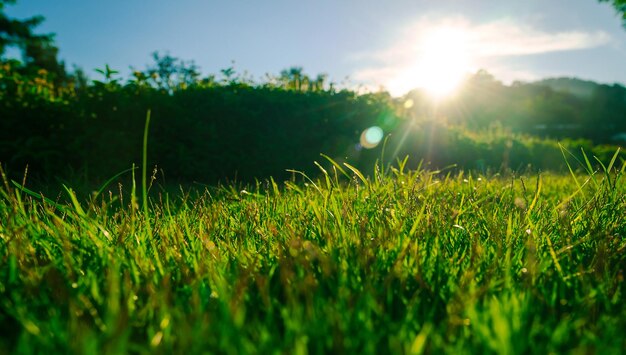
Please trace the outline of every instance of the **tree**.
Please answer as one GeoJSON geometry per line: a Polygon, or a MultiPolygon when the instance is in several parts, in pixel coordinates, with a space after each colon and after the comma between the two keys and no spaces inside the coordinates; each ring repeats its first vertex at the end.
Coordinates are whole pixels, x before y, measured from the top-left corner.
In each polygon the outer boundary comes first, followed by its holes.
{"type": "Polygon", "coordinates": [[[301,90],[303,82],[305,81],[306,75],[304,75],[302,67],[292,67],[281,71],[280,76],[280,80],[287,89],[299,91],[301,90]]]}
{"type": "Polygon", "coordinates": [[[155,64],[154,66],[149,66],[143,74],[147,81],[157,88],[171,92],[175,89],[188,87],[196,83],[200,75],[199,67],[192,61],[187,62],[172,56],[167,53],[164,55],[159,54],[159,52],[153,52],[152,56],[155,64]]]}
{"type": "Polygon", "coordinates": [[[23,64],[27,70],[35,70],[44,69],[55,76],[57,80],[63,80],[67,77],[64,63],[57,60],[58,50],[54,43],[54,34],[35,34],[33,30],[45,20],[42,16],[35,16],[22,20],[14,19],[8,17],[4,10],[5,6],[15,4],[16,0],[0,0],[0,58],[2,58],[7,48],[12,47],[16,47],[21,51],[23,64]]]}

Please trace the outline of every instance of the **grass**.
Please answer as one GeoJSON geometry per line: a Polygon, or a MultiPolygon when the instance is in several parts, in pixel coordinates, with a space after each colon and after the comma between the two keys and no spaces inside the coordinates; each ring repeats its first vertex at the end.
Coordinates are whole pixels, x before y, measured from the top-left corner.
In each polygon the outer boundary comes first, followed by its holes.
{"type": "Polygon", "coordinates": [[[613,162],[601,173],[572,171],[572,175],[488,176],[419,170],[406,172],[401,161],[392,169],[369,178],[349,166],[332,165],[317,181],[302,177],[279,186],[272,180],[241,190],[232,186],[202,191],[182,191],[176,196],[152,192],[142,207],[135,196],[106,190],[82,203],[68,187],[66,203],[51,200],[5,181],[0,191],[0,350],[18,353],[203,353],[436,353],[524,353],[573,352],[617,353],[626,348],[626,308],[624,275],[626,267],[626,188],[623,179],[626,164],[616,170],[613,162]]]}

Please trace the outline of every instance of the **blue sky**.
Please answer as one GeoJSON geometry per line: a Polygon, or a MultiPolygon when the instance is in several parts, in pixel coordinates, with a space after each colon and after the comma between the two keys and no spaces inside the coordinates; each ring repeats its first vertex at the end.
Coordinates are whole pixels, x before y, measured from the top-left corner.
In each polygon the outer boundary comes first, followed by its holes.
{"type": "Polygon", "coordinates": [[[40,14],[47,18],[40,31],[55,33],[61,57],[68,65],[77,64],[89,72],[106,64],[127,72],[129,67],[142,68],[151,62],[150,53],[158,50],[186,60],[195,60],[204,74],[217,73],[235,61],[236,70],[249,72],[253,77],[260,78],[266,73],[276,73],[291,66],[302,66],[308,74],[327,73],[333,81],[340,82],[346,77],[370,87],[384,86],[399,94],[414,82],[419,84],[418,58],[431,48],[418,45],[433,28],[453,28],[468,39],[460,44],[471,60],[463,62],[463,69],[472,70],[484,68],[505,82],[560,76],[573,76],[605,83],[626,83],[626,33],[612,7],[593,0],[471,0],[440,0],[436,1],[396,0],[383,1],[331,0],[306,1],[286,0],[273,1],[215,0],[18,0],[17,5],[6,7],[7,14],[20,18],[40,14]]]}

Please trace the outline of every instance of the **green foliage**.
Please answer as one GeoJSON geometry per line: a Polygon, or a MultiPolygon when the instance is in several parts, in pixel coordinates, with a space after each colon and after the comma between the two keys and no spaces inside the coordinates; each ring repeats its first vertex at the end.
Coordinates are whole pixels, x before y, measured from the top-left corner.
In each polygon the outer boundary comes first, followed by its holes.
{"type": "Polygon", "coordinates": [[[35,16],[27,19],[21,20],[9,18],[4,11],[5,4],[14,4],[16,1],[0,1],[0,59],[2,59],[7,47],[16,47],[21,51],[24,64],[22,68],[24,72],[34,73],[41,69],[45,70],[52,75],[57,84],[67,80],[64,63],[57,61],[58,48],[54,44],[54,35],[50,34],[35,34],[34,29],[43,22],[44,18],[41,16],[35,16]]]}
{"type": "MultiPolygon", "coordinates": [[[[566,165],[562,158],[559,146],[569,149],[575,158],[582,161],[583,157],[582,151],[586,151],[604,161],[608,161],[615,151],[615,147],[608,145],[594,145],[590,140],[574,139],[563,139],[559,141],[512,133],[511,131],[495,124],[488,129],[474,132],[468,130],[462,126],[449,126],[436,121],[426,121],[419,123],[414,123],[399,136],[391,137],[387,145],[392,148],[387,157],[386,161],[392,161],[398,157],[408,155],[422,159],[432,167],[437,168],[453,165],[466,170],[489,171],[495,172],[564,171],[566,165]]],[[[622,152],[620,157],[626,157],[622,152]]]]}
{"type": "Polygon", "coordinates": [[[113,190],[81,203],[71,189],[66,189],[66,203],[54,202],[24,188],[13,188],[7,181],[0,193],[0,348],[17,353],[165,352],[196,353],[331,353],[561,353],[565,352],[618,353],[626,347],[626,285],[624,278],[626,259],[626,191],[623,176],[626,165],[618,160],[603,161],[606,170],[581,176],[574,172],[577,163],[565,152],[574,173],[571,177],[545,173],[514,178],[406,169],[405,160],[369,179],[352,166],[335,162],[317,179],[287,182],[281,187],[272,181],[243,188],[228,185],[203,192],[184,192],[175,197],[166,194],[150,199],[147,212],[138,208],[137,197],[113,190]]]}
{"type": "Polygon", "coordinates": [[[197,79],[189,73],[189,66],[168,59],[166,64],[157,64],[162,70],[148,69],[144,72],[136,72],[126,84],[119,80],[114,70],[107,66],[99,72],[104,78],[80,89],[57,87],[45,80],[47,91],[34,90],[35,84],[26,81],[10,66],[6,66],[0,81],[6,95],[0,106],[4,147],[0,145],[0,160],[14,170],[22,170],[28,163],[34,175],[67,177],[67,169],[96,179],[106,177],[139,163],[143,125],[142,117],[148,109],[152,109],[154,121],[150,139],[150,165],[163,169],[171,180],[214,182],[220,179],[252,180],[256,177],[274,177],[279,179],[289,177],[286,168],[310,170],[311,162],[319,157],[320,152],[341,155],[356,143],[361,132],[375,123],[379,116],[391,110],[389,97],[381,94],[360,95],[347,91],[337,91],[324,85],[322,76],[312,81],[305,75],[301,76],[302,84],[295,87],[290,80],[252,84],[230,71],[229,81],[218,81],[213,78],[197,79]],[[24,142],[37,142],[32,148],[24,142]]]}
{"type": "Polygon", "coordinates": [[[173,57],[168,54],[161,56],[158,52],[154,52],[153,55],[155,66],[149,68],[143,73],[135,71],[135,76],[139,79],[138,75],[143,78],[153,87],[169,92],[171,92],[176,89],[183,89],[189,86],[195,85],[198,81],[200,74],[198,67],[192,62],[185,62],[173,57]]]}
{"type": "MultiPolygon", "coordinates": [[[[467,80],[457,95],[437,105],[437,115],[450,122],[466,125],[474,130],[487,128],[496,122],[516,132],[555,139],[572,138],[590,139],[596,143],[615,144],[614,134],[626,131],[626,88],[619,84],[605,85],[568,78],[550,79],[532,83],[516,82],[509,86],[503,85],[485,71],[480,71],[467,80]]],[[[416,102],[409,113],[417,117],[430,116],[433,109],[429,99],[417,90],[407,95],[404,99],[416,102]]]]}
{"type": "Polygon", "coordinates": [[[455,163],[461,168],[502,170],[560,170],[564,168],[556,140],[532,138],[529,134],[548,134],[556,137],[570,150],[579,152],[581,147],[602,159],[609,153],[600,146],[593,147],[592,141],[566,138],[577,135],[576,130],[560,129],[559,125],[582,124],[587,138],[598,138],[595,143],[607,141],[606,133],[624,131],[620,108],[624,88],[598,86],[586,104],[544,86],[529,84],[505,87],[484,73],[479,73],[456,98],[433,109],[432,104],[415,92],[402,99],[393,99],[385,93],[359,95],[349,90],[337,91],[323,76],[309,77],[299,68],[292,68],[259,84],[237,73],[232,67],[224,70],[221,77],[199,78],[194,65],[155,52],[155,65],[134,73],[126,82],[108,65],[96,71],[103,77],[89,85],[56,85],[47,71],[41,70],[34,74],[22,74],[19,62],[6,62],[0,68],[0,141],[0,161],[16,174],[29,166],[32,177],[78,181],[100,181],[141,162],[144,114],[151,108],[154,120],[150,134],[149,167],[171,182],[251,181],[271,177],[281,181],[292,176],[286,169],[294,169],[312,175],[317,173],[312,163],[322,153],[366,171],[381,157],[387,162],[408,155],[437,169],[455,163]],[[377,125],[388,135],[387,150],[382,154],[382,143],[374,149],[365,149],[359,142],[362,131],[377,125]],[[416,101],[412,108],[406,109],[403,104],[409,99],[416,101]],[[595,117],[593,111],[603,116],[592,123],[585,117],[595,117]],[[536,125],[545,125],[546,129],[536,130],[536,125]]]}

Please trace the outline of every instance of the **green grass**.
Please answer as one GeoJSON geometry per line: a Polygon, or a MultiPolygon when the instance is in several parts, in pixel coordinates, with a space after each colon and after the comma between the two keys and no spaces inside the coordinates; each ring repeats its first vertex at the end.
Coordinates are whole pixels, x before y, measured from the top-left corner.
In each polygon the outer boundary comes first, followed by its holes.
{"type": "Polygon", "coordinates": [[[280,187],[271,180],[241,191],[232,187],[169,196],[152,190],[148,206],[138,204],[137,196],[107,191],[83,203],[67,188],[67,204],[38,197],[32,192],[7,183],[0,190],[0,351],[23,353],[126,353],[318,353],[322,352],[371,353],[522,353],[575,352],[616,353],[626,349],[626,308],[624,275],[626,267],[626,189],[623,179],[624,168],[606,167],[606,172],[564,175],[486,176],[394,168],[367,178],[349,166],[335,166],[315,182],[303,176],[280,187]]]}

